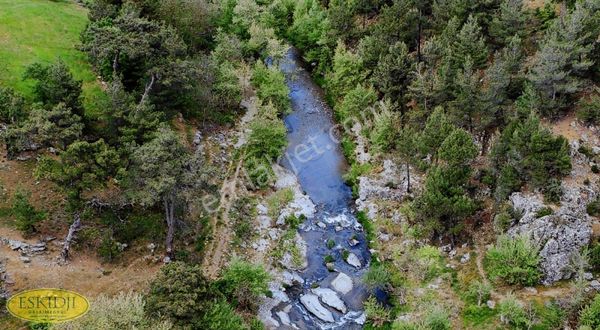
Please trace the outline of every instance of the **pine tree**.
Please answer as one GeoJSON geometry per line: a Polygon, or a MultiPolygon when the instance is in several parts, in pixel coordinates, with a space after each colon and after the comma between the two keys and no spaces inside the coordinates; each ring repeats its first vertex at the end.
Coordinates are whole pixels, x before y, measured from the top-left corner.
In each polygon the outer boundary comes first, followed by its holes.
{"type": "Polygon", "coordinates": [[[483,67],[487,60],[488,56],[488,51],[485,40],[480,27],[476,19],[471,14],[454,39],[451,46],[452,54],[451,53],[454,63],[454,68],[459,67],[468,56],[473,60],[473,68],[477,69],[483,67]]]}
{"type": "Polygon", "coordinates": [[[349,51],[343,43],[339,42],[336,48],[334,57],[333,58],[333,67],[331,72],[326,75],[326,82],[328,91],[335,100],[342,98],[345,94],[360,83],[364,81],[365,75],[361,58],[356,54],[349,51]]]}
{"type": "Polygon", "coordinates": [[[599,4],[592,5],[593,1],[585,1],[577,3],[573,12],[555,20],[553,24],[548,30],[534,59],[534,63],[529,73],[529,78],[541,97],[540,110],[544,116],[555,116],[568,106],[568,101],[572,95],[580,91],[583,87],[582,77],[587,74],[589,69],[593,67],[593,53],[598,33],[598,20],[594,18],[594,14],[600,6],[599,4]]]}
{"type": "Polygon", "coordinates": [[[499,13],[494,16],[490,25],[489,33],[496,44],[502,46],[508,44],[513,36],[523,37],[525,34],[525,25],[527,18],[525,11],[523,9],[523,0],[504,0],[500,6],[499,13]]]}
{"type": "Polygon", "coordinates": [[[483,112],[483,103],[481,99],[481,81],[478,73],[472,69],[472,60],[467,56],[463,69],[458,72],[455,83],[454,98],[450,103],[449,114],[455,124],[465,128],[471,132],[480,127],[481,115],[483,112]]]}
{"type": "Polygon", "coordinates": [[[372,80],[374,85],[389,99],[403,107],[404,101],[404,97],[408,85],[410,81],[410,74],[413,62],[409,55],[407,46],[402,41],[390,46],[388,53],[380,59],[379,64],[373,73],[372,80]]]}
{"type": "Polygon", "coordinates": [[[434,162],[437,162],[437,155],[439,147],[441,146],[443,142],[450,134],[455,129],[448,119],[442,107],[437,107],[429,117],[426,122],[425,127],[421,133],[419,139],[419,149],[423,155],[429,155],[433,158],[434,162]]]}

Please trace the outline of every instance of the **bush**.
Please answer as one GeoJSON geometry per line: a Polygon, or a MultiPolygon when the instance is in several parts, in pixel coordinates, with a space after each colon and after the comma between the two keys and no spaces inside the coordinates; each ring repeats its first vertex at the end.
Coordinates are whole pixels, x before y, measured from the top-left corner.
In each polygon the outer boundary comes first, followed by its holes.
{"type": "Polygon", "coordinates": [[[489,250],[485,258],[486,269],[491,279],[495,280],[499,278],[509,284],[532,285],[536,284],[539,280],[541,276],[538,266],[540,260],[538,247],[533,244],[528,237],[523,235],[514,238],[504,235],[498,237],[496,245],[489,250]]]}
{"type": "Polygon", "coordinates": [[[596,295],[592,302],[582,310],[581,309],[579,322],[580,326],[587,326],[593,329],[600,329],[600,294],[596,294],[596,295]]]}
{"type": "Polygon", "coordinates": [[[121,252],[116,242],[111,235],[107,233],[102,239],[98,248],[98,254],[104,262],[110,262],[117,258],[121,252]]]}
{"type": "Polygon", "coordinates": [[[217,283],[221,293],[227,297],[227,301],[234,307],[254,313],[258,310],[259,297],[269,293],[268,284],[270,277],[261,265],[254,265],[235,258],[225,270],[221,278],[217,283]]]}
{"type": "Polygon", "coordinates": [[[503,204],[498,213],[494,217],[494,229],[499,233],[504,233],[508,230],[515,220],[513,215],[513,211],[511,206],[507,204],[503,204]]]}
{"type": "Polygon", "coordinates": [[[434,308],[426,315],[424,323],[426,329],[433,330],[447,330],[451,329],[451,325],[448,314],[447,312],[440,308],[434,308]]]}
{"type": "Polygon", "coordinates": [[[36,231],[35,225],[46,218],[46,213],[42,211],[37,211],[29,201],[29,193],[19,190],[15,192],[13,199],[12,214],[14,215],[16,228],[25,235],[30,235],[36,231]]]}
{"type": "Polygon", "coordinates": [[[600,242],[597,242],[593,243],[589,251],[589,262],[591,267],[596,270],[600,270],[600,242]]]}
{"type": "Polygon", "coordinates": [[[218,330],[224,329],[237,330],[243,330],[247,329],[241,317],[237,315],[231,306],[226,301],[221,301],[210,305],[204,314],[200,322],[195,324],[195,329],[218,330]]]}
{"type": "Polygon", "coordinates": [[[577,112],[577,117],[584,122],[588,124],[596,125],[600,125],[600,94],[596,93],[591,96],[589,100],[583,100],[579,104],[579,108],[577,112]]]}
{"type": "Polygon", "coordinates": [[[163,267],[160,273],[152,282],[150,286],[150,290],[146,297],[146,304],[145,308],[149,315],[156,317],[165,317],[171,320],[178,325],[183,326],[192,324],[198,322],[204,313],[212,304],[212,300],[221,296],[213,290],[209,281],[204,278],[201,267],[197,265],[192,266],[179,262],[173,262],[163,267]]]}
{"type": "Polygon", "coordinates": [[[264,104],[271,103],[276,107],[278,114],[285,114],[290,112],[289,90],[285,82],[285,78],[282,72],[275,67],[267,67],[262,62],[258,61],[254,67],[254,69],[251,80],[252,84],[256,88],[258,97],[264,104]]]}
{"type": "Polygon", "coordinates": [[[598,198],[588,204],[586,208],[587,212],[590,216],[600,216],[600,197],[598,198]]]}
{"type": "Polygon", "coordinates": [[[467,290],[466,295],[467,300],[472,303],[476,304],[479,306],[490,298],[492,288],[490,284],[482,282],[476,280],[476,281],[471,282],[467,290]]]}
{"type": "Polygon", "coordinates": [[[416,265],[415,265],[418,270],[419,275],[424,279],[427,280],[439,275],[444,269],[443,260],[442,256],[439,250],[433,246],[427,245],[420,248],[415,251],[416,265]]]}
{"type": "Polygon", "coordinates": [[[561,198],[563,194],[563,191],[562,186],[560,180],[553,178],[549,180],[548,179],[547,185],[543,187],[542,192],[543,192],[545,201],[549,203],[559,203],[561,198]]]}
{"type": "Polygon", "coordinates": [[[374,297],[370,297],[369,299],[364,302],[364,307],[367,318],[370,324],[376,327],[380,327],[390,322],[391,315],[389,310],[377,302],[374,297]]]}
{"type": "Polygon", "coordinates": [[[529,329],[532,325],[523,306],[513,297],[513,296],[509,295],[500,302],[498,307],[502,323],[504,323],[516,329],[529,329]]]}
{"type": "Polygon", "coordinates": [[[379,288],[383,288],[390,283],[391,277],[387,269],[382,265],[374,265],[369,268],[367,272],[363,275],[362,280],[364,284],[369,290],[373,290],[379,288]]]}
{"type": "Polygon", "coordinates": [[[552,208],[548,207],[544,207],[542,208],[536,212],[536,217],[539,218],[553,214],[553,212],[552,208]]]}
{"type": "Polygon", "coordinates": [[[102,295],[92,300],[90,311],[82,317],[66,323],[60,323],[53,326],[52,329],[61,330],[113,329],[138,329],[161,330],[173,329],[171,323],[163,320],[155,320],[148,317],[144,312],[145,304],[142,294],[129,292],[127,293],[121,293],[114,297],[109,297],[102,295]]]}

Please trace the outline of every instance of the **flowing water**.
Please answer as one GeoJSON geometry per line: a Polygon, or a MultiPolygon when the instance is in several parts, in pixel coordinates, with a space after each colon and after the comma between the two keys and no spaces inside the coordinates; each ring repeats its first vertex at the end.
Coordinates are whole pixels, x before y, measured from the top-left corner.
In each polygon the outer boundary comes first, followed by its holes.
{"type": "Polygon", "coordinates": [[[298,273],[305,281],[303,287],[296,290],[291,296],[294,308],[290,312],[290,317],[293,323],[302,329],[361,329],[362,305],[367,293],[365,289],[360,283],[360,279],[369,264],[370,256],[363,231],[354,214],[354,203],[350,187],[345,184],[343,175],[348,165],[342,153],[336,132],[331,110],[325,102],[324,94],[320,87],[313,82],[297,50],[292,47],[278,66],[286,76],[293,112],[284,118],[288,131],[288,147],[282,162],[283,166],[295,173],[303,189],[310,197],[317,207],[317,212],[314,218],[308,219],[300,228],[300,233],[308,245],[308,267],[298,273]],[[299,301],[300,297],[310,293],[314,287],[333,288],[331,282],[341,272],[352,278],[353,289],[345,294],[338,294],[349,310],[344,314],[322,304],[333,313],[335,322],[325,322],[308,311],[299,301]],[[362,265],[358,268],[348,264],[342,257],[350,253],[355,254],[362,265]],[[330,272],[323,261],[328,254],[334,257],[335,271],[330,272]],[[326,245],[329,239],[336,243],[332,250],[326,245]]]}

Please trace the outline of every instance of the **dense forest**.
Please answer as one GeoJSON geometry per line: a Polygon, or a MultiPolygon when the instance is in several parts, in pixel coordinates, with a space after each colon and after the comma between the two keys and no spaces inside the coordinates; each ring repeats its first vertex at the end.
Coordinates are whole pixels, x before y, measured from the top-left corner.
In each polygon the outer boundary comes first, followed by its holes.
{"type": "MultiPolygon", "coordinates": [[[[366,292],[361,303],[366,320],[353,324],[369,329],[600,329],[600,0],[346,0],[85,0],[70,5],[85,7],[88,21],[75,48],[83,54],[102,90],[91,105],[83,82],[75,77],[69,57],[32,61],[15,80],[27,87],[0,80],[0,130],[7,164],[25,164],[17,181],[4,181],[0,225],[16,229],[24,239],[59,237],[58,263],[64,266],[86,255],[99,259],[105,267],[124,267],[142,256],[153,271],[147,285],[122,294],[93,297],[93,311],[75,321],[58,325],[26,324],[33,329],[244,329],[326,327],[327,321],[300,299],[308,311],[321,320],[309,326],[294,323],[269,308],[265,318],[264,302],[278,297],[282,274],[300,272],[303,257],[297,233],[313,220],[309,214],[287,211],[303,195],[279,186],[281,176],[277,164],[285,155],[290,130],[284,118],[294,111],[289,79],[279,67],[296,49],[332,111],[342,152],[349,164],[344,177],[356,202],[354,213],[364,234],[366,259],[360,283],[366,292]],[[38,189],[55,188],[40,202],[38,189]],[[257,246],[265,239],[272,245],[264,253],[257,246]],[[260,217],[269,219],[267,228],[261,228],[260,217]],[[279,261],[288,255],[294,267],[279,261]]],[[[334,236],[321,244],[332,252],[320,261],[333,273],[336,260],[352,264],[354,257],[334,236]]],[[[296,300],[295,285],[283,284],[283,290],[296,300]]],[[[11,274],[10,266],[0,274],[0,295],[4,290],[3,273],[11,274]]],[[[21,326],[0,313],[8,328],[21,326]]],[[[303,289],[317,291],[319,285],[306,282],[303,289]]],[[[342,311],[320,296],[322,303],[342,311]]],[[[349,244],[360,244],[358,235],[349,244]]]]}

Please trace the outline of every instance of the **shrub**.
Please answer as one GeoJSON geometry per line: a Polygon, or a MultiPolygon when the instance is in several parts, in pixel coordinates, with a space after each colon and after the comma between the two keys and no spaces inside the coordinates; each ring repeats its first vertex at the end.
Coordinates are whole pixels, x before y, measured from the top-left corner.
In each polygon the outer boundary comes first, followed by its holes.
{"type": "Polygon", "coordinates": [[[486,304],[479,306],[471,304],[465,307],[462,312],[462,316],[465,321],[465,323],[472,326],[472,328],[477,328],[480,326],[491,323],[493,321],[491,320],[497,313],[497,309],[490,309],[486,304]]]}
{"type": "Polygon", "coordinates": [[[425,318],[424,323],[425,328],[431,330],[447,330],[451,329],[451,324],[449,318],[448,313],[442,309],[438,307],[433,309],[429,311],[425,318]]]}
{"type": "Polygon", "coordinates": [[[373,123],[373,127],[369,136],[371,144],[372,144],[378,152],[386,152],[393,148],[396,138],[398,130],[397,123],[398,119],[390,109],[390,106],[382,102],[380,107],[381,109],[380,113],[376,114],[373,123]]]}
{"type": "Polygon", "coordinates": [[[17,229],[21,231],[25,235],[29,235],[36,231],[35,225],[46,218],[46,212],[36,210],[34,206],[29,201],[29,193],[19,190],[15,194],[13,199],[12,212],[15,218],[15,224],[17,229]]]}
{"type": "Polygon", "coordinates": [[[476,280],[476,281],[471,282],[468,288],[466,293],[466,297],[469,302],[477,304],[479,306],[490,298],[492,288],[490,284],[482,282],[476,280]]]}
{"type": "Polygon", "coordinates": [[[102,239],[98,248],[98,254],[104,262],[110,262],[117,258],[121,252],[118,247],[117,243],[108,232],[102,239]]]}
{"type": "Polygon", "coordinates": [[[600,216],[600,197],[598,198],[588,204],[586,208],[587,212],[590,216],[600,216]]]}
{"type": "Polygon", "coordinates": [[[591,167],[591,171],[596,174],[600,173],[600,169],[597,164],[593,164],[591,167]]]}
{"type": "Polygon", "coordinates": [[[268,293],[268,283],[270,279],[269,275],[262,266],[235,259],[231,263],[225,270],[219,282],[221,292],[239,303],[241,299],[245,300],[247,299],[256,301],[259,296],[264,295],[268,293]],[[244,293],[245,297],[240,294],[244,293]]]}
{"type": "Polygon", "coordinates": [[[391,315],[389,310],[377,302],[374,297],[371,297],[364,302],[364,307],[367,319],[372,325],[376,327],[380,327],[390,322],[391,315]]]}
{"type": "Polygon", "coordinates": [[[168,318],[178,325],[183,326],[198,322],[205,310],[209,309],[212,304],[213,299],[217,298],[221,295],[211,288],[210,282],[204,278],[201,267],[197,265],[192,266],[179,262],[173,262],[163,267],[158,275],[151,283],[149,292],[146,296],[146,304],[145,308],[149,315],[156,317],[162,316],[168,318]]]}
{"type": "Polygon", "coordinates": [[[560,180],[553,178],[549,180],[548,179],[547,185],[543,187],[542,192],[543,192],[545,201],[549,203],[559,203],[561,198],[563,194],[563,191],[562,186],[560,180]]]}
{"type": "Polygon", "coordinates": [[[596,94],[592,95],[589,100],[583,100],[579,104],[579,108],[577,112],[577,117],[585,123],[590,124],[596,125],[600,124],[600,94],[596,93],[596,94]]]}
{"type": "Polygon", "coordinates": [[[597,270],[600,270],[600,242],[594,242],[589,251],[589,262],[591,267],[597,270]]]}
{"type": "Polygon", "coordinates": [[[281,120],[276,117],[273,112],[272,105],[260,106],[260,114],[250,124],[251,133],[249,134],[246,151],[247,155],[274,161],[282,154],[283,150],[287,144],[287,132],[285,127],[281,120]]]}
{"type": "Polygon", "coordinates": [[[496,245],[489,250],[485,258],[486,269],[493,280],[500,278],[509,284],[532,285],[536,284],[539,280],[541,275],[538,266],[540,260],[538,247],[533,244],[528,237],[523,235],[514,238],[504,235],[498,237],[496,245]]]}
{"type": "Polygon", "coordinates": [[[532,325],[523,306],[511,295],[509,295],[500,302],[498,307],[500,316],[501,322],[506,324],[516,329],[528,329],[532,325]]]}
{"type": "Polygon", "coordinates": [[[442,272],[444,268],[442,255],[438,249],[433,246],[427,245],[420,248],[415,251],[416,265],[415,265],[419,270],[419,274],[424,280],[430,279],[438,275],[442,272]]]}
{"type": "Polygon", "coordinates": [[[498,213],[494,217],[494,229],[499,233],[503,233],[510,228],[515,219],[514,218],[511,206],[507,204],[503,204],[498,213]]]}
{"type": "Polygon", "coordinates": [[[387,269],[382,265],[375,265],[370,267],[367,272],[363,276],[362,281],[368,289],[373,290],[377,288],[383,288],[390,283],[391,277],[387,269]]]}
{"type": "Polygon", "coordinates": [[[552,208],[548,207],[544,207],[542,208],[536,212],[536,217],[539,218],[553,214],[553,212],[552,208]]]}
{"type": "Polygon", "coordinates": [[[582,326],[587,326],[593,329],[600,329],[600,294],[596,294],[596,295],[592,302],[582,310],[581,309],[579,323],[582,326]]]}
{"type": "Polygon", "coordinates": [[[82,317],[66,323],[61,323],[53,325],[52,329],[61,330],[111,329],[138,329],[161,330],[173,329],[171,323],[167,321],[150,319],[144,312],[145,304],[142,294],[129,292],[127,293],[121,293],[114,297],[109,297],[102,295],[92,300],[90,311],[82,317]]]}
{"type": "Polygon", "coordinates": [[[267,67],[259,60],[254,67],[251,81],[254,87],[256,88],[258,97],[264,103],[271,103],[277,108],[277,113],[282,114],[290,112],[289,90],[285,82],[285,78],[282,72],[275,67],[267,67]]]}
{"type": "Polygon", "coordinates": [[[224,329],[237,330],[243,330],[247,329],[241,317],[237,315],[231,306],[226,301],[218,301],[220,302],[210,304],[199,322],[195,324],[195,329],[218,330],[224,329]]]}

